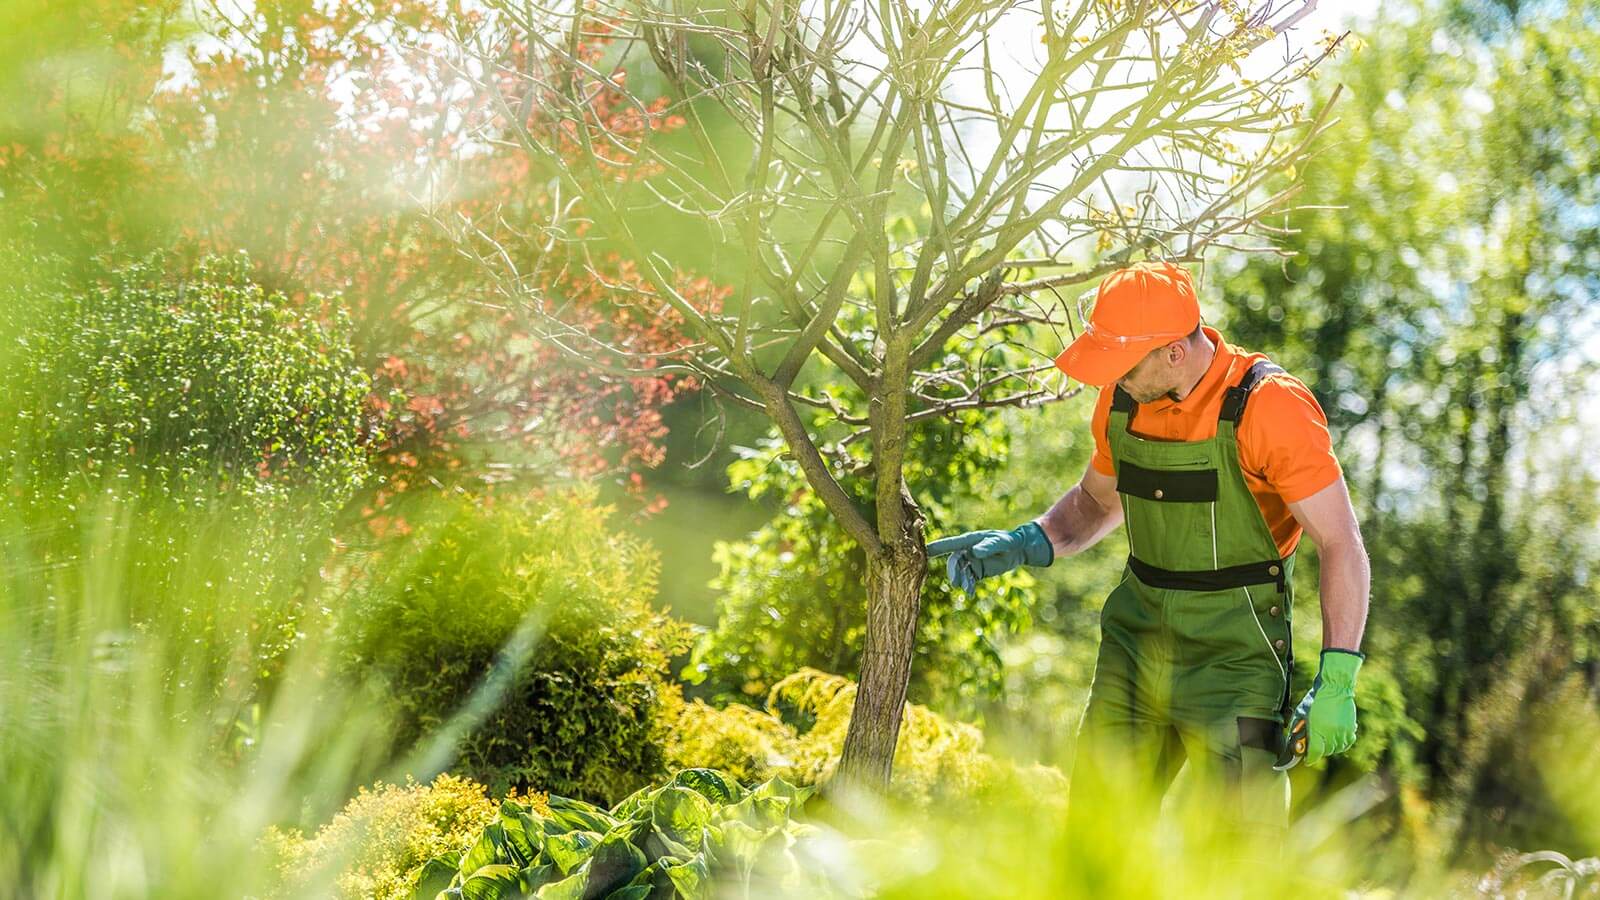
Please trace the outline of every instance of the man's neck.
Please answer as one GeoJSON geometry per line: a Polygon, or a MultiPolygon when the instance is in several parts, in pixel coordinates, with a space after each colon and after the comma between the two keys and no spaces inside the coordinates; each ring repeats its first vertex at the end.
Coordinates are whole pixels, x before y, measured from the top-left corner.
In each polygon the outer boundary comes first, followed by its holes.
{"type": "Polygon", "coordinates": [[[1209,337],[1202,333],[1202,342],[1199,351],[1190,357],[1193,368],[1186,373],[1182,383],[1186,386],[1168,392],[1167,396],[1175,402],[1180,402],[1192,393],[1207,372],[1216,354],[1216,347],[1209,337]]]}

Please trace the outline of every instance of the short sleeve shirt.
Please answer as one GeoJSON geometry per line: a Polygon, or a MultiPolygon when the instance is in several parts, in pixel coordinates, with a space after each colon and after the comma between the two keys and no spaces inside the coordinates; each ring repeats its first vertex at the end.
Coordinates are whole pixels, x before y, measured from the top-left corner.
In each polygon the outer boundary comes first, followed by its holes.
{"type": "MultiPolygon", "coordinates": [[[[1343,472],[1332,448],[1326,415],[1307,386],[1292,375],[1280,373],[1264,377],[1253,390],[1237,430],[1241,467],[1246,481],[1283,556],[1295,551],[1303,530],[1286,505],[1303,500],[1333,483],[1343,472]]],[[[1228,345],[1214,327],[1202,327],[1217,349],[1212,362],[1194,390],[1179,403],[1167,397],[1137,406],[1129,427],[1137,436],[1154,440],[1184,441],[1203,440],[1214,436],[1225,389],[1237,385],[1251,365],[1267,356],[1228,345]]],[[[1096,446],[1090,464],[1101,474],[1114,475],[1107,430],[1114,386],[1101,389],[1091,421],[1096,446]]]]}

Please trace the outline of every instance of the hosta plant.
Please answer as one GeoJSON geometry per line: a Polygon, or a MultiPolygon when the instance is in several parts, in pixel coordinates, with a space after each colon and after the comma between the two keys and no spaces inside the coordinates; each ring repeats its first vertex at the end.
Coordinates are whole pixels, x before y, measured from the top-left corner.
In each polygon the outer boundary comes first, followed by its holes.
{"type": "Polygon", "coordinates": [[[661,786],[640,789],[609,810],[578,800],[550,795],[547,813],[509,799],[468,849],[431,860],[421,871],[415,893],[418,900],[497,900],[526,897],[542,900],[660,900],[710,897],[712,885],[743,885],[747,893],[753,883],[798,892],[810,876],[793,853],[796,841],[816,829],[794,818],[813,789],[796,787],[776,777],[751,790],[714,769],[685,769],[661,786]]]}

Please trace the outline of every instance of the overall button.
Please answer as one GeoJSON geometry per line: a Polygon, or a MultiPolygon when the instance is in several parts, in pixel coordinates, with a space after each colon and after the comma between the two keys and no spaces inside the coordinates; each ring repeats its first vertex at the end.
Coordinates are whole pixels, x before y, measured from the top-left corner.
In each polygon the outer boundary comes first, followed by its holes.
{"type": "MultiPolygon", "coordinates": [[[[1280,573],[1280,568],[1278,565],[1274,565],[1268,568],[1269,574],[1275,576],[1280,573]]],[[[1159,497],[1159,491],[1158,494],[1159,497]]]]}
{"type": "Polygon", "coordinates": [[[1269,611],[1269,615],[1275,617],[1280,614],[1280,607],[1275,605],[1270,607],[1269,611]]]}
{"type": "Polygon", "coordinates": [[[1285,640],[1279,639],[1274,642],[1274,646],[1277,650],[1281,652],[1285,647],[1285,640]]]}
{"type": "Polygon", "coordinates": [[[1154,489],[1153,495],[1155,499],[1161,499],[1164,495],[1163,490],[1159,489],[1154,489]]]}

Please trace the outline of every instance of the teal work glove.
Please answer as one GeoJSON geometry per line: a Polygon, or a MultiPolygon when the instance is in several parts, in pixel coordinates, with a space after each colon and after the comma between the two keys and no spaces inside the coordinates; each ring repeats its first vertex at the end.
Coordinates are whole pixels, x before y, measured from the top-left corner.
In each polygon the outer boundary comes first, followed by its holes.
{"type": "Polygon", "coordinates": [[[947,572],[950,583],[973,595],[978,580],[1008,571],[1022,565],[1048,567],[1054,560],[1053,547],[1040,525],[1031,521],[1009,531],[989,530],[976,531],[937,540],[928,545],[928,554],[933,557],[948,553],[947,572]]]}
{"type": "Polygon", "coordinates": [[[1293,713],[1287,731],[1289,744],[1278,768],[1287,768],[1293,765],[1302,752],[1307,763],[1344,752],[1354,744],[1357,731],[1357,719],[1354,695],[1356,678],[1364,658],[1364,653],[1336,648],[1326,648],[1322,651],[1319,671],[1311,687],[1293,713]],[[1295,741],[1303,735],[1305,739],[1304,747],[1295,747],[1295,741]]]}

